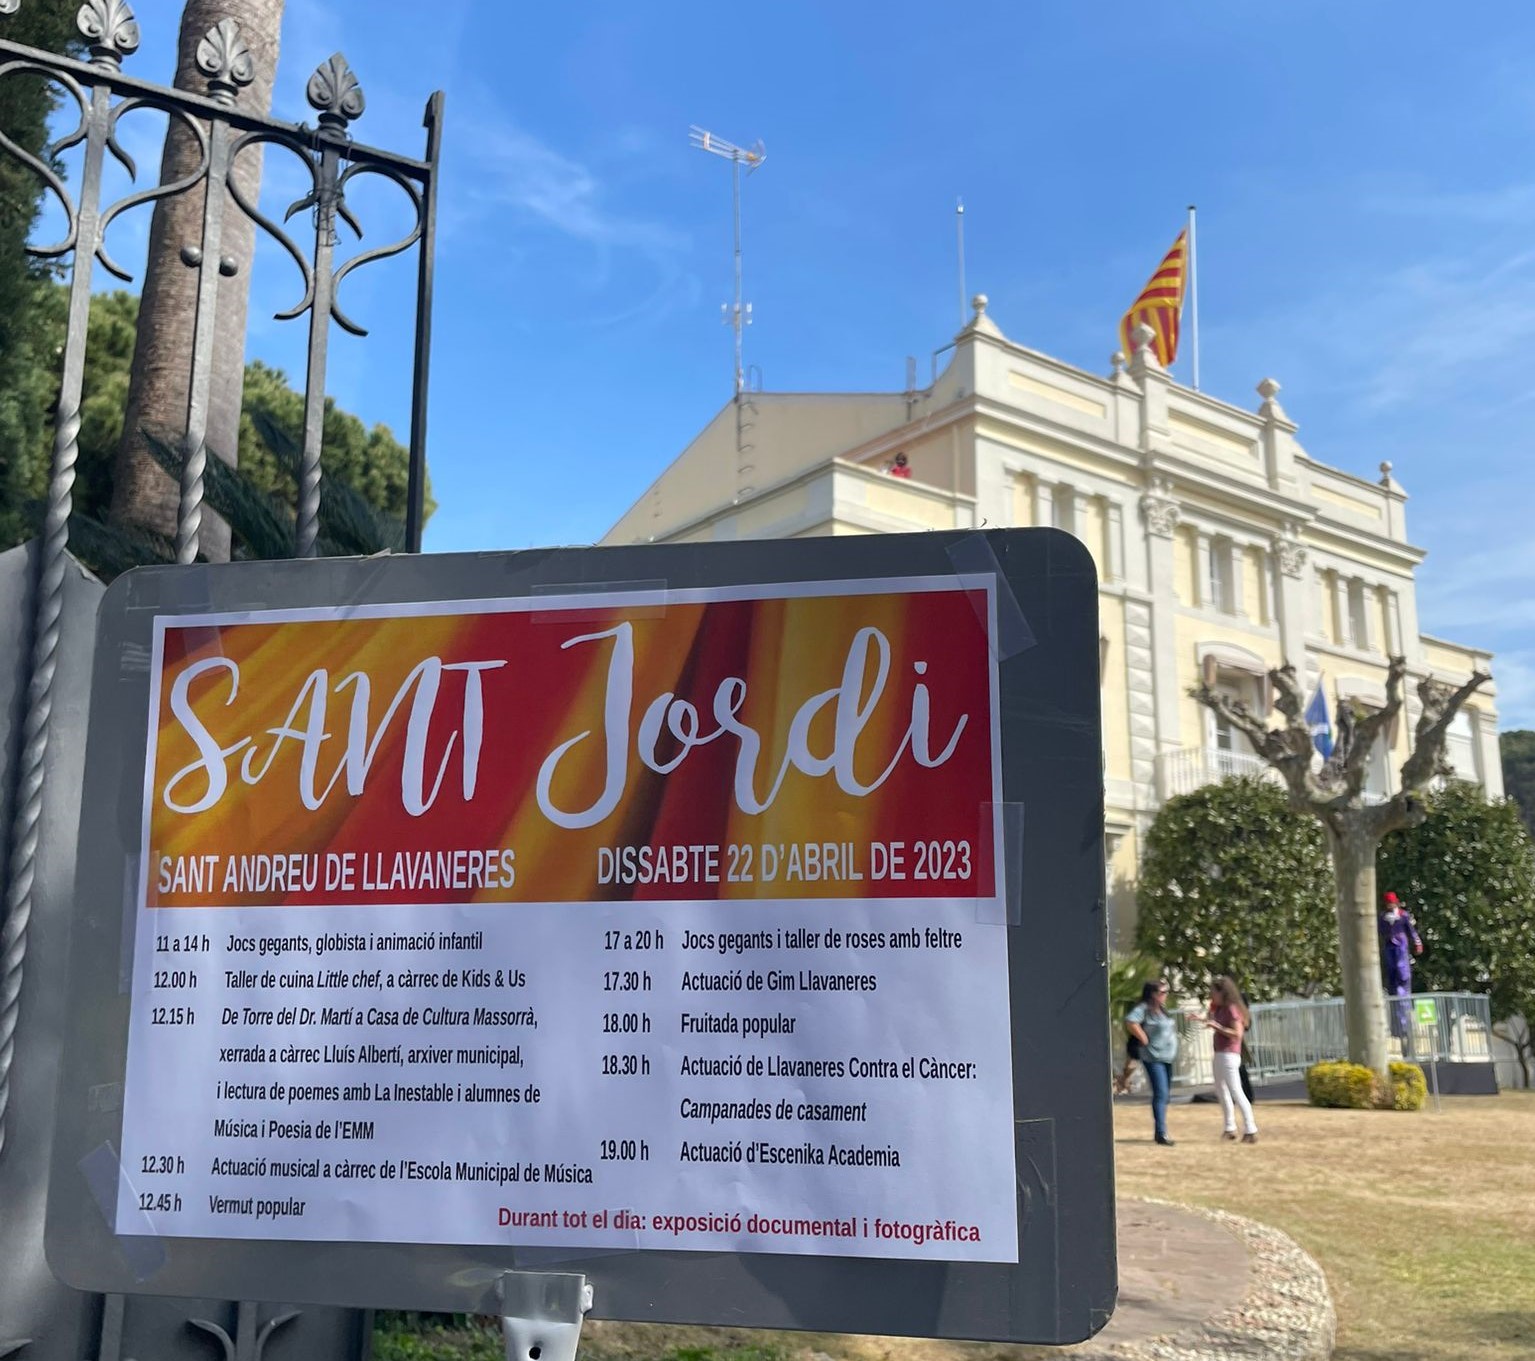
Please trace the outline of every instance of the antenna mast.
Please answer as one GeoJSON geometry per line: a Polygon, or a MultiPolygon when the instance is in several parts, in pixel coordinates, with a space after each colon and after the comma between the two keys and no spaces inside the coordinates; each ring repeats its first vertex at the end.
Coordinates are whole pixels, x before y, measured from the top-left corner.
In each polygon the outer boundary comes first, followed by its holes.
{"type": "Polygon", "coordinates": [[[742,290],[741,200],[741,166],[745,164],[748,175],[765,162],[765,149],[760,139],[751,149],[744,149],[721,139],[695,125],[690,128],[690,145],[730,161],[732,166],[733,225],[734,239],[734,302],[728,306],[726,319],[732,326],[734,337],[734,392],[737,399],[744,392],[743,329],[751,321],[751,305],[743,303],[742,290]]]}

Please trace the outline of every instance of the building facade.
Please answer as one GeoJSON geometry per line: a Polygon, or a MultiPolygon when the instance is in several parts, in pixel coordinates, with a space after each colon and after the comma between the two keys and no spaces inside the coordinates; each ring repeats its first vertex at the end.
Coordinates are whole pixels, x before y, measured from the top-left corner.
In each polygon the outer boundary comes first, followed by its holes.
{"type": "MultiPolygon", "coordinates": [[[[746,394],[721,412],[605,536],[603,543],[712,541],[1052,524],[1081,538],[1096,563],[1100,585],[1100,649],[1111,928],[1119,945],[1129,944],[1140,839],[1161,801],[1227,775],[1265,770],[1242,738],[1188,695],[1201,679],[1266,711],[1268,670],[1290,660],[1312,688],[1320,678],[1332,708],[1340,697],[1381,705],[1389,655],[1404,655],[1408,669],[1405,712],[1372,755],[1369,790],[1391,793],[1417,719],[1416,682],[1427,674],[1455,684],[1492,663],[1490,653],[1420,632],[1414,579],[1425,554],[1406,538],[1405,493],[1385,463],[1376,482],[1328,467],[1308,456],[1270,378],[1259,383],[1256,412],[1239,409],[1174,382],[1144,344],[1129,363],[1116,354],[1108,377],[1088,373],[1007,340],[977,296],[974,317],[927,389],[884,394],[746,394]]],[[[1457,772],[1502,795],[1495,692],[1490,685],[1476,695],[1450,734],[1448,755],[1457,772]]]]}

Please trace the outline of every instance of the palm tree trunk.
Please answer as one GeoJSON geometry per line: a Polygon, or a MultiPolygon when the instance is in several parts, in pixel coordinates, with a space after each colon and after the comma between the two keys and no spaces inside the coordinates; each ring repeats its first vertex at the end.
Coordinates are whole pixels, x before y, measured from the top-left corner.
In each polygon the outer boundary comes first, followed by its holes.
{"type": "MultiPolygon", "coordinates": [[[[155,205],[122,440],[116,457],[110,518],[114,523],[146,527],[172,537],[176,527],[179,489],[148,452],[141,433],[145,428],[175,440],[186,428],[198,271],[182,261],[182,248],[200,244],[205,190],[200,187],[155,205]]],[[[235,263],[235,273],[220,280],[207,434],[209,451],[233,465],[237,460],[250,273],[254,247],[254,224],[231,203],[224,217],[220,256],[235,263]]],[[[195,52],[204,35],[223,19],[234,19],[254,62],[255,78],[239,95],[240,108],[265,114],[270,108],[284,0],[187,0],[180,27],[176,86],[205,94],[208,82],[196,66],[195,52]]],[[[171,119],[160,169],[162,184],[190,173],[200,160],[196,143],[178,121],[171,119]]],[[[229,527],[205,509],[202,536],[203,554],[212,560],[228,559],[230,544],[229,527]]],[[[248,201],[256,201],[261,175],[261,152],[258,147],[241,154],[233,170],[248,201]]]]}
{"type": "Polygon", "coordinates": [[[1324,823],[1334,866],[1337,914],[1349,1060],[1372,1069],[1389,1084],[1389,1056],[1386,1006],[1382,985],[1376,903],[1376,840],[1360,826],[1356,809],[1338,816],[1339,826],[1324,823]]]}

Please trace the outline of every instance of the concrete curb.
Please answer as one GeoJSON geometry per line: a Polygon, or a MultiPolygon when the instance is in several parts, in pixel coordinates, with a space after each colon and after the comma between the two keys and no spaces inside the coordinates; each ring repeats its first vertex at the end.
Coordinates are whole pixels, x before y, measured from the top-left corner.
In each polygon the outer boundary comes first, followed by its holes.
{"type": "Polygon", "coordinates": [[[1142,1203],[1167,1206],[1207,1218],[1235,1236],[1245,1249],[1249,1265],[1249,1289],[1240,1304],[1213,1315],[1195,1328],[1175,1334],[1129,1340],[1104,1346],[1091,1342],[1062,1350],[1075,1361],[1327,1361],[1335,1345],[1336,1317],[1325,1275],[1316,1261],[1281,1230],[1227,1212],[1146,1198],[1142,1203]]]}

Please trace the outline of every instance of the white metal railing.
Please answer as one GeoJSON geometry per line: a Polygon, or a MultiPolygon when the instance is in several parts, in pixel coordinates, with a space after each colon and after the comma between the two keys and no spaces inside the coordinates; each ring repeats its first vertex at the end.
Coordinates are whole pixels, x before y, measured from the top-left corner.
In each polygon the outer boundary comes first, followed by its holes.
{"type": "Polygon", "coordinates": [[[1277,778],[1271,767],[1261,758],[1253,754],[1212,748],[1187,748],[1162,753],[1159,758],[1162,799],[1192,792],[1197,789],[1232,777],[1277,778]]]}
{"type": "MultiPolygon", "coordinates": [[[[1392,1033],[1391,1056],[1417,1062],[1492,1062],[1490,1000],[1486,995],[1454,992],[1426,992],[1386,999],[1392,1033]]],[[[1254,1004],[1248,1040],[1249,1073],[1259,1079],[1300,1074],[1317,1061],[1346,1058],[1348,1047],[1341,997],[1254,1004]]]]}
{"type": "MultiPolygon", "coordinates": [[[[1254,1004],[1244,1047],[1247,1070],[1255,1083],[1301,1075],[1314,1063],[1347,1058],[1348,1046],[1342,997],[1326,997],[1254,1004]]],[[[1430,992],[1386,998],[1392,1031],[1390,1056],[1416,1062],[1493,1062],[1490,1003],[1488,996],[1470,993],[1430,992]]],[[[1212,1033],[1197,1020],[1198,1011],[1178,1012],[1179,1050],[1173,1073],[1174,1085],[1198,1087],[1213,1084],[1212,1033]]]]}

